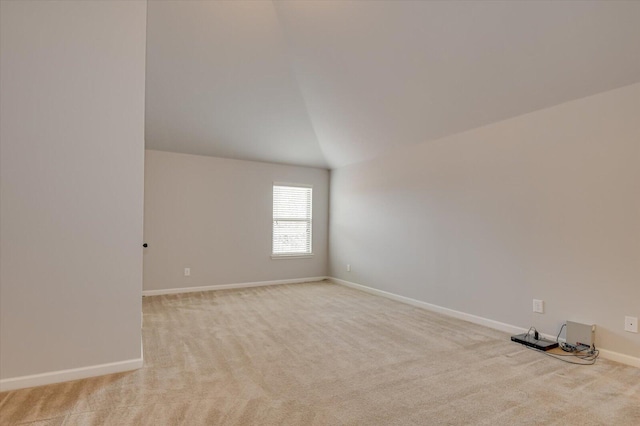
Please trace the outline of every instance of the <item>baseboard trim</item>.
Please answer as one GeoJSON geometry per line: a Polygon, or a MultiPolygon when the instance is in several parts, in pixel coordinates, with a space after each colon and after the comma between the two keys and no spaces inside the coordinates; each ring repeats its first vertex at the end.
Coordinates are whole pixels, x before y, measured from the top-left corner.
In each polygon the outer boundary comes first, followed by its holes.
{"type": "Polygon", "coordinates": [[[0,380],[0,392],[64,382],[81,379],[109,374],[124,372],[138,369],[143,366],[143,357],[140,358],[79,368],[63,370],[5,379],[0,380]]]}
{"type": "Polygon", "coordinates": [[[605,349],[598,348],[601,356],[606,359],[624,364],[638,368],[640,368],[640,358],[634,357],[605,349]]]}
{"type": "Polygon", "coordinates": [[[167,289],[153,290],[142,290],[142,296],[151,296],[186,293],[205,291],[234,289],[275,285],[292,284],[320,281],[327,279],[329,277],[323,276],[320,277],[312,277],[292,279],[267,281],[252,282],[231,284],[215,285],[167,289]]]}
{"type": "MultiPolygon", "coordinates": [[[[327,278],[337,284],[352,288],[424,309],[442,314],[501,331],[512,334],[517,334],[526,332],[528,328],[524,328],[451,309],[381,290],[355,283],[332,277],[327,278]]],[[[627,365],[640,368],[640,358],[612,351],[606,349],[598,348],[602,357],[609,360],[618,362],[627,365]]],[[[544,338],[555,339],[555,335],[551,335],[543,334],[544,338]]]]}
{"type": "Polygon", "coordinates": [[[527,329],[496,321],[443,307],[407,297],[355,283],[335,278],[329,278],[332,282],[366,292],[372,294],[381,296],[393,300],[453,317],[498,330],[513,334],[524,333],[527,329]]]}

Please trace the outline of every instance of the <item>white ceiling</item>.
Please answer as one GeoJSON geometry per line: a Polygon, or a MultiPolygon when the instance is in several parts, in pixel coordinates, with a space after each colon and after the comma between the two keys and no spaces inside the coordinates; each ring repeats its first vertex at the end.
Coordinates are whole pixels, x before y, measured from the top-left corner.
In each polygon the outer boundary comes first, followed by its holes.
{"type": "Polygon", "coordinates": [[[369,159],[395,147],[419,143],[571,100],[640,81],[640,2],[593,1],[467,2],[395,1],[357,2],[335,1],[149,1],[148,6],[146,136],[147,148],[223,157],[333,168],[369,159]]]}

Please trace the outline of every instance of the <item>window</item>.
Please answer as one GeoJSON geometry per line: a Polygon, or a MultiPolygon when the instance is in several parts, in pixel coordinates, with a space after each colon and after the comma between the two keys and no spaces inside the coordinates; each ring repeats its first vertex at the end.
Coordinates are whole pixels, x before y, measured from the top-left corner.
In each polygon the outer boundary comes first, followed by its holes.
{"type": "Polygon", "coordinates": [[[273,209],[272,258],[312,255],[312,187],[302,185],[280,184],[273,184],[273,209]]]}

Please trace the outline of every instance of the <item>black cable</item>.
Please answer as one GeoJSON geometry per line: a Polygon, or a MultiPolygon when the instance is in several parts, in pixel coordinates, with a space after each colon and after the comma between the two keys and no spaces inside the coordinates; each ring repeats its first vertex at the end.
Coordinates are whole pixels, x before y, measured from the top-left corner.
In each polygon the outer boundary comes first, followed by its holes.
{"type": "Polygon", "coordinates": [[[548,356],[570,364],[577,365],[594,365],[599,355],[599,351],[594,349],[593,355],[585,356],[581,356],[573,354],[554,354],[531,347],[523,345],[528,349],[543,353],[548,356]],[[562,357],[575,357],[582,360],[581,362],[577,362],[568,360],[562,357]]]}
{"type": "Polygon", "coordinates": [[[560,342],[559,339],[563,329],[567,326],[565,322],[561,327],[559,332],[556,338],[556,341],[561,349],[566,352],[574,352],[576,349],[569,345],[564,342],[560,342]]]}
{"type": "Polygon", "coordinates": [[[566,323],[564,323],[561,327],[556,339],[556,342],[559,343],[559,338],[561,334],[563,329],[566,327],[566,323]]]}

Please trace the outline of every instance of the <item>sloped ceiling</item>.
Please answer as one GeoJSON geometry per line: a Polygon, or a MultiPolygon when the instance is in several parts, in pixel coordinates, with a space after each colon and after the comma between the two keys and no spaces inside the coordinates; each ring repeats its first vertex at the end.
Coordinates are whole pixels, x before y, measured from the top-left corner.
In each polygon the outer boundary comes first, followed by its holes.
{"type": "Polygon", "coordinates": [[[396,147],[423,142],[571,100],[640,81],[640,2],[573,2],[534,1],[528,2],[274,1],[151,1],[148,5],[146,137],[147,148],[222,157],[334,168],[369,159],[396,147]]]}

